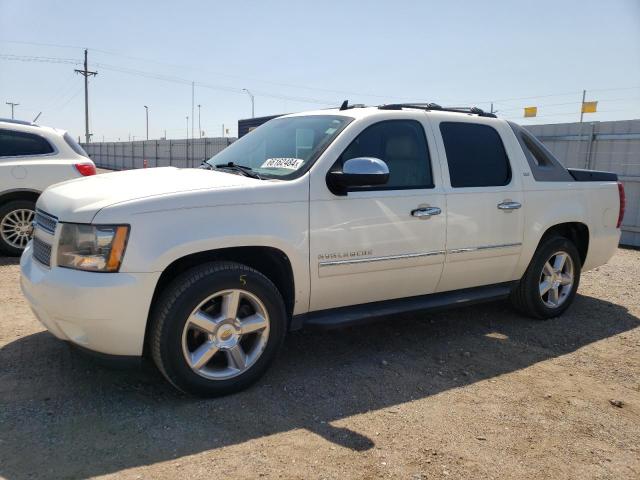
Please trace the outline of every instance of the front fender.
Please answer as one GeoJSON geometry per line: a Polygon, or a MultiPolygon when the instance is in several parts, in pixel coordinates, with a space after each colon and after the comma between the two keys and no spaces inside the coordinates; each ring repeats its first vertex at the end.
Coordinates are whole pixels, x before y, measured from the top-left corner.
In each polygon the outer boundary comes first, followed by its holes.
{"type": "Polygon", "coordinates": [[[282,251],[290,259],[296,290],[296,305],[308,305],[309,285],[308,254],[308,209],[306,201],[281,203],[237,205],[178,209],[170,211],[140,213],[132,215],[130,236],[121,268],[122,272],[162,272],[173,262],[183,257],[200,252],[233,247],[252,246],[272,247],[282,251]]]}

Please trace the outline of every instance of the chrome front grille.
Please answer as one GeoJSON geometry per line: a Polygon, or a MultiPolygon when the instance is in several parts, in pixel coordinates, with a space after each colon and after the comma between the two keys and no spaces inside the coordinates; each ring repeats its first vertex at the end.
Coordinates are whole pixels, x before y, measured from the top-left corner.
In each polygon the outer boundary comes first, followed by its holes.
{"type": "Polygon", "coordinates": [[[41,210],[37,209],[35,215],[35,222],[36,226],[49,233],[54,235],[58,220],[56,216],[54,216],[47,213],[41,210]]]}
{"type": "Polygon", "coordinates": [[[45,242],[37,237],[33,237],[33,257],[40,263],[50,268],[51,256],[51,245],[45,242]]]}

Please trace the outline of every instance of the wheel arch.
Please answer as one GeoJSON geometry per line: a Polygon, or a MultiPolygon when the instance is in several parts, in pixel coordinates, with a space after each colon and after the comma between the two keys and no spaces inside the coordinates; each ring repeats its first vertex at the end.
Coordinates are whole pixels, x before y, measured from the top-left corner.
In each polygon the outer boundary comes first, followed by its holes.
{"type": "MultiPolygon", "coordinates": [[[[172,280],[182,273],[195,266],[214,261],[230,261],[237,262],[255,269],[271,280],[282,295],[289,319],[293,314],[295,299],[295,280],[290,258],[280,249],[268,246],[239,246],[214,249],[192,253],[176,259],[165,268],[159,278],[154,291],[150,305],[153,306],[157,301],[157,297],[172,280]]],[[[144,350],[146,354],[150,329],[151,307],[149,309],[145,334],[144,350]]]]}
{"type": "Polygon", "coordinates": [[[0,193],[0,206],[1,206],[11,201],[20,200],[27,200],[36,202],[42,192],[30,189],[13,189],[15,190],[10,190],[0,193]]]}
{"type": "Polygon", "coordinates": [[[535,250],[537,250],[544,240],[551,236],[556,235],[562,236],[572,241],[578,250],[580,257],[581,265],[584,265],[588,252],[590,235],[588,226],[582,222],[577,221],[573,222],[565,222],[556,224],[547,228],[539,240],[535,250]]]}

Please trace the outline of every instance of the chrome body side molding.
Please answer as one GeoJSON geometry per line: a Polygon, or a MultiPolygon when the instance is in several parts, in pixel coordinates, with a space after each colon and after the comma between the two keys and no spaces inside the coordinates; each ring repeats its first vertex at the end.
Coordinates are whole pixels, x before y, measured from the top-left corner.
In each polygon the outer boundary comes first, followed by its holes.
{"type": "Polygon", "coordinates": [[[486,250],[495,249],[500,249],[504,248],[517,247],[523,245],[519,241],[518,243],[514,243],[493,245],[489,245],[470,247],[451,249],[446,252],[449,254],[453,254],[471,252],[486,250]]]}
{"type": "Polygon", "coordinates": [[[345,260],[325,261],[319,262],[319,267],[328,267],[342,265],[347,265],[369,263],[393,260],[398,260],[416,258],[436,256],[445,254],[445,250],[439,250],[430,252],[403,254],[362,258],[345,260]]]}

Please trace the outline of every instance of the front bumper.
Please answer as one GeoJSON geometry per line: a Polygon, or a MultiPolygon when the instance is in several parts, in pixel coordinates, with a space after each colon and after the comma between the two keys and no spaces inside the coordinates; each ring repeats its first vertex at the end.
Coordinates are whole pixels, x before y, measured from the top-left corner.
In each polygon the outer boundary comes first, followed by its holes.
{"type": "Polygon", "coordinates": [[[112,355],[142,356],[146,325],[151,301],[160,273],[106,273],[86,272],[57,267],[47,268],[34,260],[31,242],[25,250],[21,259],[21,288],[36,317],[55,336],[96,352],[112,355]]]}

